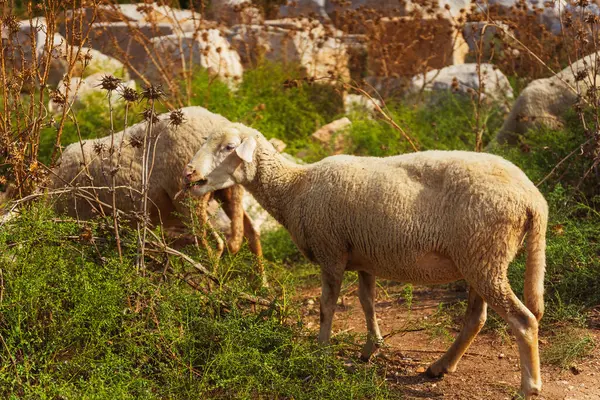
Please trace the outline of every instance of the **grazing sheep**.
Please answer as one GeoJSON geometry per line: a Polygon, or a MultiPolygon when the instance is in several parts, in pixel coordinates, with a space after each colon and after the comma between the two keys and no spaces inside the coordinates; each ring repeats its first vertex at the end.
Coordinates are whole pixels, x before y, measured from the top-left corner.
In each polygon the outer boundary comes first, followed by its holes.
{"type": "MultiPolygon", "coordinates": [[[[184,229],[184,223],[174,212],[184,216],[190,216],[190,210],[176,195],[180,191],[181,181],[181,170],[210,133],[218,128],[230,123],[226,118],[208,111],[201,107],[188,107],[182,109],[184,116],[184,122],[178,126],[173,125],[166,114],[159,116],[159,120],[153,126],[151,143],[157,142],[154,166],[149,182],[149,210],[152,223],[157,224],[162,221],[164,227],[170,230],[184,229]]],[[[49,189],[61,188],[68,184],[82,187],[91,185],[108,188],[112,185],[111,172],[120,153],[120,168],[115,171],[115,186],[130,186],[141,191],[142,159],[142,143],[147,127],[147,122],[141,122],[115,134],[113,138],[109,136],[98,139],[85,141],[82,146],[79,142],[70,145],[64,150],[58,166],[51,175],[48,184],[49,189]],[[110,149],[114,139],[115,150],[111,161],[110,149]]],[[[260,259],[262,255],[259,234],[254,228],[251,220],[242,207],[243,187],[234,186],[214,193],[214,197],[221,202],[224,210],[231,220],[231,234],[228,240],[228,250],[234,254],[240,249],[244,235],[248,240],[250,248],[260,259]]],[[[71,195],[66,201],[61,201],[59,207],[71,215],[84,219],[88,219],[102,213],[111,216],[112,193],[105,189],[94,190],[101,202],[110,206],[101,207],[94,201],[86,201],[71,195]]],[[[139,193],[124,188],[116,190],[116,205],[119,210],[130,212],[141,209],[139,193]]],[[[260,272],[264,281],[263,266],[259,266],[260,272]]]]}
{"type": "Polygon", "coordinates": [[[464,327],[447,353],[429,367],[428,372],[432,377],[455,371],[458,362],[485,322],[488,303],[512,328],[519,346],[522,376],[521,390],[528,397],[541,391],[538,346],[538,322],[543,313],[543,279],[545,267],[545,235],[548,211],[545,199],[521,170],[499,156],[461,151],[429,151],[385,158],[344,156],[329,157],[315,164],[297,165],[282,157],[259,132],[238,123],[212,133],[184,170],[188,189],[196,196],[238,184],[243,185],[267,211],[288,229],[295,243],[308,258],[321,265],[322,287],[319,341],[325,343],[330,339],[333,314],[345,270],[357,270],[359,277],[359,298],[366,316],[368,339],[361,356],[369,358],[382,341],[375,314],[375,277],[422,284],[439,284],[465,279],[470,286],[469,300],[464,327]],[[525,280],[525,306],[512,291],[507,278],[507,270],[526,233],[528,255],[525,280]]]}

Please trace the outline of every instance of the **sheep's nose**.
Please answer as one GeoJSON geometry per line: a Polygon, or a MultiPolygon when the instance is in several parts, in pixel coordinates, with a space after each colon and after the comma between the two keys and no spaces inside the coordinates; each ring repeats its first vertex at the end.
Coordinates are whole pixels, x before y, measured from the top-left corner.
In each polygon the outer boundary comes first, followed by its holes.
{"type": "Polygon", "coordinates": [[[196,170],[192,164],[188,164],[185,169],[183,174],[185,179],[189,182],[190,182],[196,173],[196,170]]]}

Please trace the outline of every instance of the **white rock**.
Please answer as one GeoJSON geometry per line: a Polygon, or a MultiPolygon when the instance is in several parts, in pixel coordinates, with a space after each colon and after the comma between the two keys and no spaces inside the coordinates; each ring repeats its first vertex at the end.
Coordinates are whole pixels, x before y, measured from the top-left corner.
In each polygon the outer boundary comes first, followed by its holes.
{"type": "MultiPolygon", "coordinates": [[[[93,49],[83,47],[80,51],[80,55],[75,66],[73,76],[87,77],[96,74],[111,75],[125,80],[129,80],[129,74],[124,64],[116,59],[93,49]]],[[[75,55],[80,47],[75,46],[66,46],[61,49],[62,53],[61,56],[67,61],[67,54],[72,51],[75,55]]]]}
{"type": "MultiPolygon", "coordinates": [[[[555,0],[551,2],[540,0],[526,0],[524,4],[530,14],[537,12],[539,22],[543,23],[553,34],[558,34],[562,31],[561,22],[561,16],[566,11],[577,13],[579,11],[577,6],[571,6],[566,0],[555,0]]],[[[478,2],[478,10],[484,13],[488,8],[493,6],[500,9],[501,12],[509,12],[509,10],[522,2],[518,0],[488,0],[487,2],[478,2]]]]}
{"type": "Polygon", "coordinates": [[[417,92],[423,89],[426,91],[452,91],[461,92],[467,94],[475,94],[483,83],[482,93],[484,98],[499,102],[513,98],[513,92],[510,83],[506,77],[501,71],[490,64],[481,64],[478,72],[478,64],[463,64],[450,66],[439,70],[432,70],[423,75],[416,76],[412,79],[411,86],[411,92],[417,92]]]}
{"type": "Polygon", "coordinates": [[[7,60],[7,68],[12,69],[12,68],[21,70],[25,68],[30,68],[34,70],[40,70],[43,76],[43,70],[49,60],[49,67],[47,84],[53,87],[57,85],[67,71],[67,66],[60,62],[56,61],[56,50],[65,44],[65,39],[58,33],[52,33],[43,17],[38,17],[31,20],[24,20],[19,22],[19,30],[14,34],[9,34],[8,29],[1,29],[2,42],[6,42],[5,50],[9,59],[9,49],[13,49],[14,62],[7,60]],[[46,44],[48,33],[52,34],[52,39],[46,44]],[[36,65],[33,65],[34,59],[36,60],[36,65]]]}
{"type": "Polygon", "coordinates": [[[16,211],[12,211],[4,214],[0,214],[0,226],[1,226],[7,223],[17,217],[20,214],[16,211]]]}
{"type": "Polygon", "coordinates": [[[350,127],[352,123],[346,116],[342,118],[334,121],[321,127],[310,136],[319,143],[327,147],[332,146],[332,150],[334,154],[342,154],[346,144],[346,139],[343,133],[350,127]]]}
{"type": "Polygon", "coordinates": [[[361,111],[375,112],[376,109],[375,104],[380,107],[382,106],[381,100],[374,98],[371,99],[361,94],[346,94],[344,97],[344,108],[346,115],[354,111],[361,111]]]}
{"type": "Polygon", "coordinates": [[[59,26],[59,32],[69,40],[72,44],[79,45],[79,37],[85,36],[92,26],[96,28],[104,28],[108,34],[102,35],[103,29],[95,29],[91,33],[87,45],[122,60],[126,56],[119,56],[120,51],[134,52],[133,61],[135,66],[146,63],[146,56],[140,63],[135,59],[139,57],[139,48],[143,47],[135,38],[134,31],[140,31],[142,37],[149,39],[156,36],[193,31],[202,21],[201,15],[195,11],[178,9],[155,3],[113,4],[100,4],[95,7],[86,7],[67,11],[66,16],[59,26]],[[118,44],[113,51],[110,47],[115,39],[118,44]]]}
{"type": "Polygon", "coordinates": [[[492,55],[492,51],[497,51],[503,42],[510,40],[504,35],[512,33],[510,29],[506,24],[499,22],[495,26],[490,25],[486,22],[480,21],[474,22],[466,22],[463,28],[463,35],[469,47],[469,51],[474,54],[478,54],[480,45],[483,45],[483,55],[484,59],[488,59],[492,55]]]}
{"type": "Polygon", "coordinates": [[[129,66],[136,70],[138,74],[144,75],[147,69],[153,69],[155,60],[154,58],[153,49],[148,47],[148,41],[156,37],[175,34],[175,30],[172,24],[168,23],[126,22],[108,22],[104,23],[94,23],[90,32],[89,39],[90,46],[94,49],[117,59],[125,64],[133,74],[135,72],[129,66]]]}
{"type": "Polygon", "coordinates": [[[279,139],[275,138],[270,138],[269,141],[275,148],[279,153],[283,152],[283,150],[287,147],[286,143],[279,139]]]}
{"type": "Polygon", "coordinates": [[[562,118],[567,110],[571,108],[577,102],[578,94],[585,95],[589,89],[590,83],[600,79],[600,74],[594,75],[591,66],[595,65],[599,53],[594,53],[577,61],[550,78],[545,78],[532,81],[519,95],[503,125],[496,137],[497,141],[501,143],[508,142],[515,142],[518,136],[526,134],[528,130],[540,125],[545,125],[551,128],[560,128],[563,124],[562,118]],[[580,74],[580,80],[575,78],[580,74]]]}
{"type": "Polygon", "coordinates": [[[325,7],[329,16],[335,19],[347,11],[356,11],[368,14],[375,13],[383,17],[390,17],[407,16],[416,11],[421,9],[425,14],[430,7],[443,17],[450,19],[457,19],[461,14],[460,10],[464,10],[467,14],[470,10],[470,0],[453,0],[421,1],[415,1],[407,0],[402,2],[397,0],[352,0],[348,2],[341,2],[328,0],[325,7]],[[448,11],[445,6],[449,7],[448,11]]]}
{"type": "MultiPolygon", "coordinates": [[[[230,45],[226,38],[216,29],[209,29],[196,32],[189,32],[182,35],[171,35],[154,38],[150,42],[162,64],[161,68],[167,73],[173,75],[181,72],[185,69],[189,69],[196,65],[206,68],[209,72],[222,78],[233,88],[241,80],[243,73],[243,68],[239,54],[230,45]]],[[[149,70],[146,74],[151,78],[156,79],[160,77],[159,68],[153,71],[149,70]]]]}
{"type": "Polygon", "coordinates": [[[349,76],[347,47],[341,39],[343,33],[333,28],[325,26],[316,21],[284,19],[267,21],[263,26],[253,25],[239,25],[233,28],[231,40],[233,45],[239,52],[245,64],[254,65],[261,57],[274,62],[297,62],[305,69],[308,77],[327,78],[331,70],[339,77],[346,80],[349,76]]]}

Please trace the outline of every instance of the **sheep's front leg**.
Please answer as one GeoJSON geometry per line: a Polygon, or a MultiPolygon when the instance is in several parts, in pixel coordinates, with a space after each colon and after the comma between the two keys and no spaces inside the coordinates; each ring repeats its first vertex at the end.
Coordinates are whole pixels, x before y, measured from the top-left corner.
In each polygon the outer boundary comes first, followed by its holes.
{"type": "Polygon", "coordinates": [[[320,329],[318,339],[319,343],[324,344],[328,343],[331,335],[332,323],[337,301],[341,288],[343,273],[343,269],[341,274],[330,273],[322,270],[321,274],[322,286],[322,291],[320,303],[320,329]]]}
{"type": "Polygon", "coordinates": [[[260,239],[260,234],[255,228],[249,215],[244,211],[243,218],[244,228],[244,236],[248,241],[248,245],[251,251],[256,257],[258,270],[258,274],[261,280],[263,288],[269,286],[264,268],[262,247],[260,239]]]}
{"type": "Polygon", "coordinates": [[[366,272],[359,271],[359,298],[365,315],[368,335],[367,336],[367,341],[361,352],[361,357],[364,361],[368,361],[373,354],[383,343],[383,339],[380,332],[376,318],[375,309],[376,285],[375,276],[366,272]]]}
{"type": "Polygon", "coordinates": [[[243,243],[244,231],[244,212],[242,200],[243,196],[243,188],[237,184],[232,187],[215,191],[214,194],[215,198],[221,202],[221,206],[231,221],[231,232],[230,236],[227,240],[227,248],[230,253],[235,254],[239,251],[243,243]]]}

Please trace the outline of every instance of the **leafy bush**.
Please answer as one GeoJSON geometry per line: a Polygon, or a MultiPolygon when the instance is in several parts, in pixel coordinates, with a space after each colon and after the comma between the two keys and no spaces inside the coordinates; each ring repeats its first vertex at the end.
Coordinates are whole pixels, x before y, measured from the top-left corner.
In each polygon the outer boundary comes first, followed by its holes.
{"type": "Polygon", "coordinates": [[[193,104],[205,107],[234,121],[243,123],[259,130],[268,138],[277,137],[289,145],[289,151],[293,152],[307,145],[308,138],[318,127],[332,120],[344,110],[341,97],[334,87],[315,83],[310,85],[306,84],[295,87],[285,87],[284,82],[302,78],[302,71],[298,66],[292,65],[285,66],[267,63],[247,71],[244,75],[243,81],[236,92],[230,92],[224,84],[213,80],[205,72],[201,71],[194,75],[193,88],[194,97],[193,104]]]}

